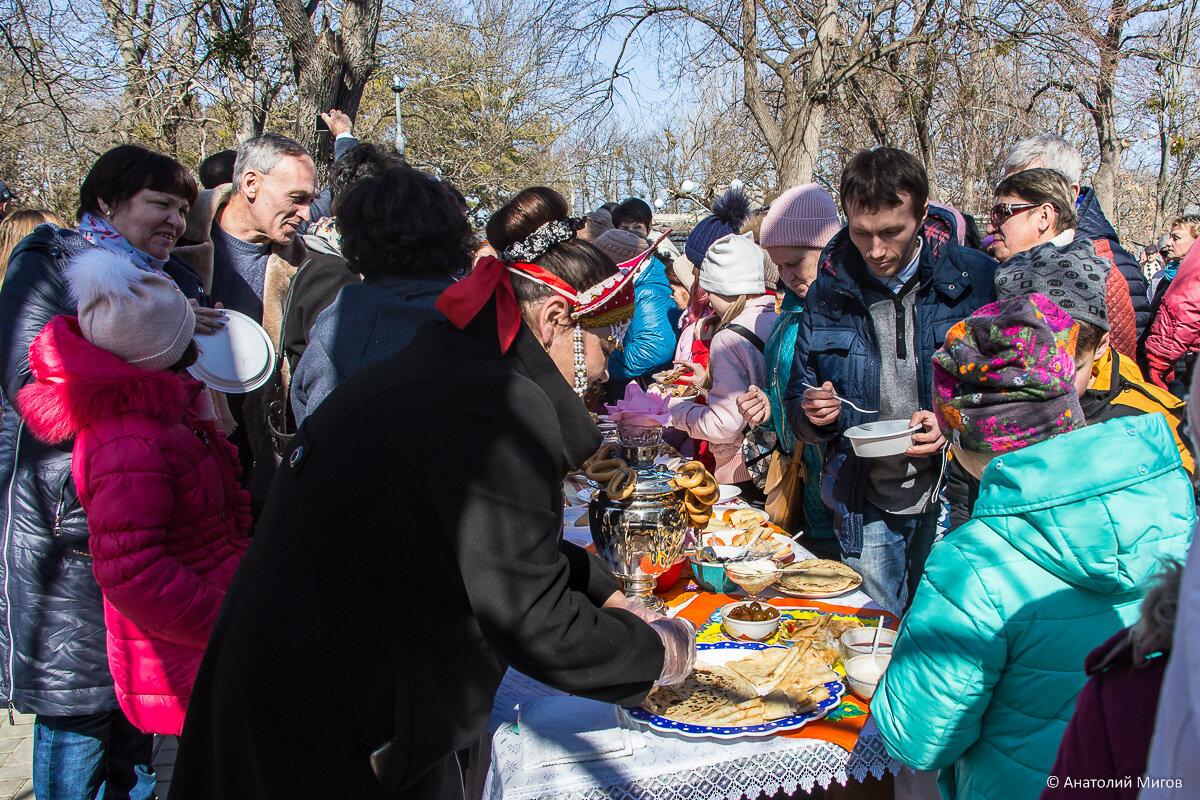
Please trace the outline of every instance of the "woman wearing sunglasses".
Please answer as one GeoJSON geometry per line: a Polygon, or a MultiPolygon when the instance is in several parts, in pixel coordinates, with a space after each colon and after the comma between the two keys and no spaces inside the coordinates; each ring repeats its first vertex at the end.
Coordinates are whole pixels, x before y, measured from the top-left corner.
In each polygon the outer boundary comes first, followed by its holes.
{"type": "Polygon", "coordinates": [[[990,254],[1002,263],[1015,255],[1047,242],[1062,247],[1073,241],[1078,220],[1070,184],[1060,172],[1045,168],[1034,168],[1011,174],[996,187],[996,202],[989,214],[989,233],[994,237],[989,249],[990,254]]]}

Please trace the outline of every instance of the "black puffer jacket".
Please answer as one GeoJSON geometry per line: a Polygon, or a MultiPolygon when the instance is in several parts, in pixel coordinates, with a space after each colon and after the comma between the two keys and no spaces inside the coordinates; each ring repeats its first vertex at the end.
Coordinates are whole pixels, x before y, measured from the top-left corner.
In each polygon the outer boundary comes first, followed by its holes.
{"type": "MultiPolygon", "coordinates": [[[[107,662],[101,593],[93,575],[87,525],[71,475],[71,444],[49,447],[29,434],[13,408],[12,399],[29,380],[28,351],[32,340],[54,316],[77,314],[61,273],[70,258],[92,246],[74,231],[43,224],[14,248],[0,294],[0,388],[5,398],[0,443],[0,604],[0,694],[21,712],[57,716],[92,714],[118,707],[107,662]]],[[[201,278],[174,258],[164,268],[188,297],[201,298],[201,278]]]]}
{"type": "Polygon", "coordinates": [[[1148,296],[1148,284],[1135,257],[1121,247],[1118,235],[1108,220],[1090,188],[1083,188],[1077,202],[1078,223],[1077,228],[1077,238],[1098,239],[1107,239],[1110,243],[1114,262],[1127,283],[1134,312],[1138,342],[1143,340],[1151,322],[1150,300],[1148,296]]]}

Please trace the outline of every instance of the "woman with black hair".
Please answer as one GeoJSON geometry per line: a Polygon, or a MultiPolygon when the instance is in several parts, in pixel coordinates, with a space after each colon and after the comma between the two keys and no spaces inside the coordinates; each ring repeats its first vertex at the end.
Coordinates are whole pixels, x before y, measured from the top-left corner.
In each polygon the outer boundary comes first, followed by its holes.
{"type": "MultiPolygon", "coordinates": [[[[95,163],[81,186],[77,231],[43,224],[14,248],[0,295],[0,385],[6,398],[0,443],[4,528],[1,567],[4,586],[3,676],[0,692],[15,710],[37,714],[33,762],[35,795],[54,799],[94,797],[102,784],[136,799],[154,795],[150,736],[138,732],[119,710],[107,658],[101,593],[95,577],[85,515],[71,478],[72,450],[36,441],[10,403],[30,380],[29,345],[51,318],[77,314],[76,302],[69,296],[63,273],[71,258],[99,249],[128,260],[136,269],[168,278],[192,301],[203,294],[202,278],[171,253],[199,190],[193,176],[173,158],[137,146],[124,145],[105,152],[95,163]]],[[[221,314],[192,304],[201,333],[221,324],[221,314]]]]}
{"type": "Polygon", "coordinates": [[[454,283],[451,276],[470,267],[474,234],[457,200],[444,184],[423,172],[397,164],[376,176],[359,179],[337,197],[334,208],[343,252],[352,270],[363,275],[363,283],[344,286],[333,303],[320,314],[310,331],[308,345],[291,381],[290,399],[297,426],[343,381],[367,365],[404,347],[422,323],[440,316],[433,306],[442,291],[454,283]]]}
{"type": "Polygon", "coordinates": [[[685,620],[643,617],[627,609],[612,573],[597,558],[561,538],[562,479],[601,446],[601,436],[579,396],[605,378],[606,357],[633,312],[632,271],[621,272],[594,246],[577,238],[575,221],[537,219],[538,198],[527,195],[488,230],[505,259],[481,258],[471,275],[444,291],[437,305],[447,318],[424,323],[404,349],[365,368],[334,390],[300,428],[277,476],[261,522],[227,596],[193,694],[173,777],[172,800],[243,798],[462,798],[459,753],[483,735],[500,682],[508,666],[563,691],[608,702],[636,704],[658,683],[676,683],[690,671],[695,632],[685,620]],[[308,709],[315,691],[335,713],[313,727],[308,709]]]}

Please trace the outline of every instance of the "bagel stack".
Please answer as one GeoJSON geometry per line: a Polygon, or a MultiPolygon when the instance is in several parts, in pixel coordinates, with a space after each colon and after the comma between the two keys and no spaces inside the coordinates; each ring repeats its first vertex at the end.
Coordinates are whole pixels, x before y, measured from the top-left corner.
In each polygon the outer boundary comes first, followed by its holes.
{"type": "Polygon", "coordinates": [[[704,528],[711,518],[712,507],[719,498],[719,487],[716,480],[700,461],[691,461],[684,464],[678,471],[671,483],[677,488],[685,490],[684,507],[688,514],[692,527],[698,530],[704,528]]]}

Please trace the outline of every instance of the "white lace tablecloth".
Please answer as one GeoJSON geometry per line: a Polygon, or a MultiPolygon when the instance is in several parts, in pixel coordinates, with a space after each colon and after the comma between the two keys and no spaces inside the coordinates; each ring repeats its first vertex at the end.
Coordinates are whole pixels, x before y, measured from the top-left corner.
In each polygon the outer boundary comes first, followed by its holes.
{"type": "MultiPolygon", "coordinates": [[[[493,731],[491,764],[483,793],[484,800],[525,800],[550,797],[563,800],[734,800],[811,790],[816,786],[826,788],[832,784],[899,773],[901,764],[889,756],[875,723],[869,718],[852,752],[822,739],[801,739],[776,736],[734,741],[691,739],[640,729],[632,733],[645,743],[629,756],[527,769],[523,759],[521,738],[516,728],[519,704],[539,697],[565,694],[510,669],[497,694],[488,730],[493,731]]],[[[586,524],[571,524],[587,509],[576,502],[565,510],[564,536],[584,547],[592,542],[586,524]]],[[[879,609],[866,594],[859,590],[827,602],[858,608],[879,609]]],[[[805,548],[800,548],[801,558],[813,557],[805,548]]],[[[782,596],[770,589],[765,596],[782,596]]]]}
{"type": "Polygon", "coordinates": [[[535,697],[564,694],[510,670],[497,696],[491,724],[497,726],[492,742],[492,760],[483,795],[486,800],[523,800],[552,797],[567,800],[629,799],[634,800],[735,800],[785,792],[789,794],[838,783],[897,772],[901,765],[889,756],[873,722],[869,719],[852,753],[825,740],[772,737],[734,741],[716,741],[680,738],[643,730],[633,733],[646,744],[628,757],[524,769],[521,738],[515,727],[517,704],[535,697]]]}

